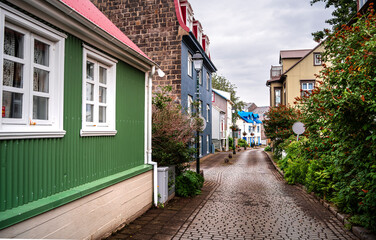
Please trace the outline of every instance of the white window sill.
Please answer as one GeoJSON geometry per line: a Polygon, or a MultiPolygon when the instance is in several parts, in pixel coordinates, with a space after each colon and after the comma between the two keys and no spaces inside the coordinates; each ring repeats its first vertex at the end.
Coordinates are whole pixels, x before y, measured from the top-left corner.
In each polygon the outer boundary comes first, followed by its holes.
{"type": "Polygon", "coordinates": [[[66,133],[66,131],[62,130],[59,130],[55,131],[36,131],[24,132],[0,131],[0,140],[15,139],[23,139],[42,138],[63,138],[66,133]]]}
{"type": "Polygon", "coordinates": [[[117,134],[117,130],[85,130],[81,129],[80,131],[80,135],[81,137],[98,136],[115,136],[117,134]]]}

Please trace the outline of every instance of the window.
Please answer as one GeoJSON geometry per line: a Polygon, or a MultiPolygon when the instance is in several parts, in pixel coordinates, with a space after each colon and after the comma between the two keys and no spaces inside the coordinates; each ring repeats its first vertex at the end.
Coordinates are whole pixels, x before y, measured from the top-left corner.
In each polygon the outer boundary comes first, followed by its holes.
{"type": "Polygon", "coordinates": [[[0,139],[42,138],[51,137],[63,137],[65,133],[63,129],[63,99],[64,77],[63,73],[64,65],[64,35],[34,20],[28,20],[29,18],[16,11],[12,13],[5,11],[0,12],[0,17],[6,21],[0,23],[0,31],[4,33],[2,41],[0,43],[0,63],[2,66],[0,72],[2,79],[0,86],[0,98],[2,102],[2,112],[0,120],[0,139]]]}
{"type": "Polygon", "coordinates": [[[200,71],[196,74],[198,74],[199,81],[199,85],[202,85],[202,79],[203,71],[200,71]]]}
{"type": "Polygon", "coordinates": [[[314,81],[301,81],[301,96],[306,96],[311,94],[313,89],[314,89],[314,81]]]}
{"type": "Polygon", "coordinates": [[[207,104],[207,114],[206,121],[209,122],[210,118],[210,106],[211,105],[207,104]]]}
{"type": "Polygon", "coordinates": [[[203,107],[203,102],[204,101],[200,100],[199,109],[199,115],[202,116],[203,116],[203,109],[202,111],[203,107]]]}
{"type": "Polygon", "coordinates": [[[82,108],[82,123],[81,136],[111,136],[116,134],[117,132],[115,128],[115,103],[116,69],[116,60],[113,59],[105,55],[100,52],[85,45],[83,53],[83,75],[82,108]]]}
{"type": "Polygon", "coordinates": [[[249,127],[249,133],[253,132],[252,131],[252,127],[250,125],[249,127]]]}
{"type": "Polygon", "coordinates": [[[275,102],[275,106],[277,106],[281,104],[281,89],[279,88],[275,88],[274,90],[275,96],[275,100],[274,98],[275,102]]]}
{"type": "Polygon", "coordinates": [[[187,104],[187,113],[190,115],[192,115],[193,109],[193,100],[192,96],[188,95],[187,104]]]}
{"type": "Polygon", "coordinates": [[[260,126],[257,126],[257,131],[259,134],[260,130],[260,126]]]}
{"type": "Polygon", "coordinates": [[[191,78],[192,77],[193,65],[192,54],[188,53],[188,74],[191,78]]]}
{"type": "Polygon", "coordinates": [[[207,71],[206,76],[206,90],[208,90],[209,92],[210,86],[210,75],[207,71]]]}
{"type": "Polygon", "coordinates": [[[210,139],[208,134],[207,136],[207,153],[209,153],[210,145],[210,139]]]}
{"type": "Polygon", "coordinates": [[[321,57],[321,53],[315,53],[313,54],[314,58],[314,66],[321,66],[322,64],[321,57]]]}

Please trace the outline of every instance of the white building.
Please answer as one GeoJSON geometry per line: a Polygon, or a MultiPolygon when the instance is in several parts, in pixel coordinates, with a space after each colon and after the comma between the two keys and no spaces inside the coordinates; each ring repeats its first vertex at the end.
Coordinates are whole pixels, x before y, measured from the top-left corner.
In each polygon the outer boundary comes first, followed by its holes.
{"type": "Polygon", "coordinates": [[[239,118],[237,120],[236,124],[238,128],[239,129],[237,134],[238,138],[244,139],[250,146],[253,142],[256,145],[261,145],[261,127],[262,123],[259,119],[259,115],[252,112],[239,111],[238,114],[239,118]]]}

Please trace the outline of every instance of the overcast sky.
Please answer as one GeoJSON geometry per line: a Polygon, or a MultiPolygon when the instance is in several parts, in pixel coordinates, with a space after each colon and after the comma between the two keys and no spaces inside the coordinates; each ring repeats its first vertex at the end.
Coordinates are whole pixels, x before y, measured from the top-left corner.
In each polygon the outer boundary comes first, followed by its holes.
{"type": "Polygon", "coordinates": [[[218,70],[218,74],[224,76],[237,87],[236,91],[241,100],[247,102],[254,102],[259,106],[269,105],[269,88],[264,84],[269,79],[270,65],[279,65],[279,50],[300,49],[313,49],[317,43],[312,40],[311,33],[329,26],[324,21],[331,17],[331,10],[325,9],[323,4],[319,3],[311,6],[308,0],[189,0],[192,6],[195,18],[201,22],[205,34],[209,36],[211,59],[218,70]]]}

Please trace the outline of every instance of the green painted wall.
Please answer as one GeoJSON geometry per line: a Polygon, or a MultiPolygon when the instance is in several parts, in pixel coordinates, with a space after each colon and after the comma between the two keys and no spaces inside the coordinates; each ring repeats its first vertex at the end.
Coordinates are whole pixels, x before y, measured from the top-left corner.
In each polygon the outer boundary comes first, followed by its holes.
{"type": "Polygon", "coordinates": [[[65,42],[64,120],[64,128],[66,134],[63,138],[51,139],[0,140],[0,213],[55,194],[131,169],[144,164],[144,91],[145,76],[143,72],[137,70],[121,61],[117,65],[116,100],[116,123],[117,135],[113,137],[80,137],[82,100],[82,41],[70,35],[65,42]]]}

